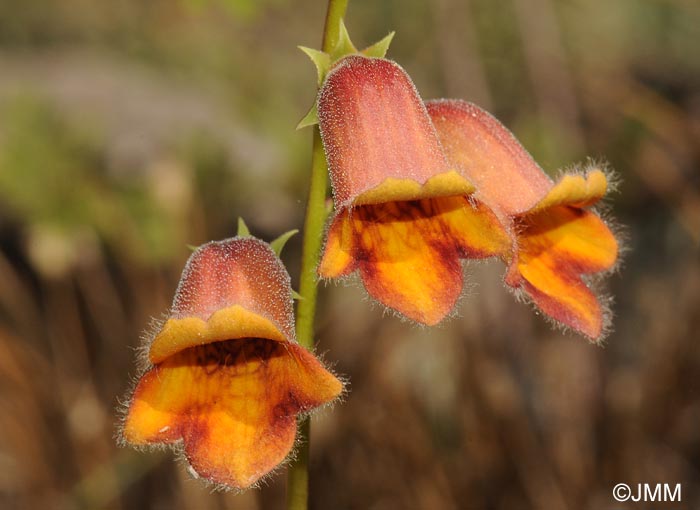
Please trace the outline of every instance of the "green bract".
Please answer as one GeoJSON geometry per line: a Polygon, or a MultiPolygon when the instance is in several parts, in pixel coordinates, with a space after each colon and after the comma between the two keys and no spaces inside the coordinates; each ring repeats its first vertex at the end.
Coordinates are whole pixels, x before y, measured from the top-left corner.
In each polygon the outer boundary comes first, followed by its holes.
{"type": "MultiPolygon", "coordinates": [[[[379,41],[360,51],[355,47],[351,40],[343,20],[340,23],[338,40],[334,48],[328,53],[318,50],[302,46],[298,46],[311,60],[315,66],[317,71],[317,80],[319,88],[330,70],[337,61],[348,55],[359,54],[370,57],[383,58],[386,54],[393,38],[395,34],[393,31],[379,41]]],[[[306,114],[297,125],[296,129],[301,129],[308,126],[318,124],[318,119],[316,101],[306,114]]]]}

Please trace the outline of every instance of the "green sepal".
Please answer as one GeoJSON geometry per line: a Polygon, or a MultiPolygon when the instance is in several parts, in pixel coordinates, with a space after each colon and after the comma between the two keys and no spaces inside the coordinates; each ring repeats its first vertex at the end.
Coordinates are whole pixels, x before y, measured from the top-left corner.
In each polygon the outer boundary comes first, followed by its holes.
{"type": "MultiPolygon", "coordinates": [[[[396,32],[393,31],[379,41],[359,52],[351,40],[343,19],[339,20],[339,31],[338,40],[330,53],[327,53],[307,47],[299,46],[299,49],[305,53],[315,65],[317,72],[317,78],[318,86],[321,87],[326,77],[335,63],[346,56],[354,54],[361,54],[368,57],[384,58],[396,32]]],[[[317,107],[315,102],[305,115],[299,122],[296,127],[297,130],[318,124],[319,121],[317,107]]]]}
{"type": "Polygon", "coordinates": [[[395,31],[392,31],[386,36],[382,39],[376,43],[362,50],[360,53],[364,55],[369,57],[384,58],[395,35],[395,31]]]}
{"type": "Polygon", "coordinates": [[[320,87],[331,66],[331,56],[327,53],[322,52],[322,51],[302,46],[297,47],[308,56],[316,67],[317,73],[317,78],[318,86],[320,87]]]}
{"type": "Polygon", "coordinates": [[[244,218],[239,217],[238,219],[237,236],[240,237],[248,237],[251,235],[249,230],[246,224],[243,219],[244,218]]]}
{"type": "Polygon", "coordinates": [[[193,252],[197,250],[200,247],[193,245],[187,244],[186,246],[189,250],[193,252]]]}
{"type": "Polygon", "coordinates": [[[315,125],[319,123],[317,106],[315,102],[307,113],[299,122],[296,127],[297,130],[307,127],[315,125]]]}
{"type": "Polygon", "coordinates": [[[343,19],[341,19],[339,25],[338,41],[333,49],[330,53],[330,59],[331,63],[334,63],[341,58],[347,55],[358,53],[357,49],[354,45],[351,40],[343,19]]]}
{"type": "Polygon", "coordinates": [[[282,234],[274,240],[270,242],[270,246],[279,258],[284,247],[290,238],[299,232],[297,228],[289,231],[282,234]]]}
{"type": "Polygon", "coordinates": [[[303,300],[304,298],[303,296],[296,291],[292,289],[291,293],[294,300],[303,300]]]}

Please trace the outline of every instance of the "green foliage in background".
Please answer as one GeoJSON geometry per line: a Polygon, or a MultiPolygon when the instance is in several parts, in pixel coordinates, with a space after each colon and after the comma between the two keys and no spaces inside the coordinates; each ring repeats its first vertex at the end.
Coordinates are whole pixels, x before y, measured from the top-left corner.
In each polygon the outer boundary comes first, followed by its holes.
{"type": "Polygon", "coordinates": [[[26,96],[9,103],[3,114],[3,134],[0,138],[0,200],[8,217],[71,239],[77,233],[89,231],[118,251],[123,251],[138,258],[157,260],[169,257],[177,239],[179,227],[143,181],[132,175],[126,178],[108,170],[105,158],[103,141],[98,133],[67,120],[43,101],[26,96]]]}

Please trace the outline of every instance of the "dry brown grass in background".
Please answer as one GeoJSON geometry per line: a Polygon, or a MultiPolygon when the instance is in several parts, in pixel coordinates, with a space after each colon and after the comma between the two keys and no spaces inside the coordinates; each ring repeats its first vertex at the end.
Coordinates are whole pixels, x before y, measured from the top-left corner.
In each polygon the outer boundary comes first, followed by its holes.
{"type": "MultiPolygon", "coordinates": [[[[510,125],[548,171],[586,156],[606,156],[621,177],[619,192],[612,197],[612,214],[625,224],[628,248],[624,267],[605,284],[615,300],[615,330],[602,348],[554,330],[504,290],[499,262],[469,265],[472,290],[459,305],[459,317],[432,331],[401,322],[368,303],[359,287],[324,287],[318,324],[319,351],[352,381],[348,400],[316,418],[312,448],[312,507],[318,509],[613,509],[612,486],[618,482],[681,483],[683,499],[673,510],[700,508],[700,149],[700,62],[692,54],[700,45],[700,9],[692,1],[500,1],[374,2],[354,0],[347,23],[358,42],[373,40],[394,28],[398,33],[391,55],[407,68],[425,96],[458,95],[484,104],[510,125]]],[[[263,2],[256,8],[231,0],[200,10],[170,2],[102,4],[40,0],[23,3],[0,2],[0,505],[1,509],[235,509],[281,508],[285,476],[279,475],[264,489],[239,495],[211,493],[165,453],[145,454],[115,447],[116,406],[129,386],[141,331],[167,308],[188,251],[185,245],[232,235],[237,215],[243,214],[255,233],[268,239],[300,224],[310,141],[292,128],[313,96],[314,76],[295,44],[316,44],[323,8],[313,2],[263,2]]],[[[298,264],[298,239],[284,255],[293,276],[298,264]]]]}

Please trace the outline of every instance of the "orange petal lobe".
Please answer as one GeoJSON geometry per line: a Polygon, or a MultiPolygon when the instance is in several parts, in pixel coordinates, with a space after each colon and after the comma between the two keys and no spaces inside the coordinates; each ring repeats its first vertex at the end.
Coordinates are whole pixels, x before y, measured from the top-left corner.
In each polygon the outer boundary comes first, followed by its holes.
{"type": "MultiPolygon", "coordinates": [[[[379,186],[387,179],[405,180],[422,185],[430,178],[450,170],[435,131],[421,99],[407,74],[396,63],[386,60],[355,55],[344,58],[328,75],[319,93],[318,105],[319,123],[329,167],[337,210],[355,203],[356,198],[379,186]]],[[[372,202],[388,201],[381,193],[372,195],[372,202]]],[[[407,198],[423,198],[416,196],[407,198]]]]}
{"type": "Polygon", "coordinates": [[[332,221],[327,234],[326,241],[321,260],[319,265],[318,272],[321,277],[328,278],[334,278],[348,275],[356,269],[355,259],[353,258],[354,244],[354,237],[352,231],[352,224],[349,218],[348,209],[344,209],[335,216],[332,221]]]}
{"type": "Polygon", "coordinates": [[[151,344],[150,357],[152,362],[156,363],[181,350],[194,346],[228,339],[258,337],[284,341],[294,339],[293,308],[289,275],[279,259],[266,243],[251,237],[243,237],[208,243],[197,249],[191,256],[184,270],[172,305],[170,317],[151,344]]]}
{"type": "Polygon", "coordinates": [[[411,319],[430,325],[440,322],[453,308],[461,292],[463,281],[460,257],[480,258],[499,254],[510,247],[509,238],[489,209],[474,207],[465,197],[444,197],[440,198],[360,206],[347,213],[355,239],[352,254],[368,292],[376,299],[411,319]]]}
{"type": "Polygon", "coordinates": [[[428,325],[437,324],[450,312],[462,291],[462,269],[457,248],[453,244],[441,242],[441,223],[425,216],[429,213],[429,201],[395,202],[370,206],[361,206],[353,210],[352,216],[353,228],[357,236],[358,250],[356,254],[363,282],[369,293],[378,300],[409,318],[428,325]]]}
{"type": "Polygon", "coordinates": [[[541,309],[553,318],[593,339],[599,338],[602,333],[604,324],[603,311],[596,298],[581,280],[581,275],[604,271],[611,268],[617,259],[618,247],[616,239],[602,220],[592,212],[565,206],[557,206],[519,218],[519,251],[515,267],[511,268],[508,283],[514,286],[522,285],[541,309]]]}
{"type": "Polygon", "coordinates": [[[316,358],[303,348],[293,343],[259,339],[223,341],[185,349],[170,357],[147,372],[137,385],[127,416],[123,433],[126,440],[133,445],[173,442],[182,439],[186,457],[199,475],[213,482],[239,488],[249,487],[285,459],[293,445],[296,431],[296,415],[333,400],[342,392],[342,383],[326,370],[316,358]]]}
{"type": "Polygon", "coordinates": [[[454,240],[460,248],[460,257],[465,258],[486,258],[494,256],[503,256],[512,249],[512,237],[499,219],[483,202],[470,200],[464,197],[446,197],[432,201],[440,212],[441,220],[444,226],[445,234],[454,240]]]}
{"type": "Polygon", "coordinates": [[[491,206],[507,214],[516,214],[527,210],[540,200],[552,186],[552,182],[507,128],[491,115],[474,104],[459,100],[426,101],[426,106],[449,161],[459,169],[478,189],[479,198],[491,206]]]}

